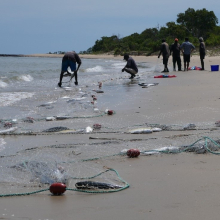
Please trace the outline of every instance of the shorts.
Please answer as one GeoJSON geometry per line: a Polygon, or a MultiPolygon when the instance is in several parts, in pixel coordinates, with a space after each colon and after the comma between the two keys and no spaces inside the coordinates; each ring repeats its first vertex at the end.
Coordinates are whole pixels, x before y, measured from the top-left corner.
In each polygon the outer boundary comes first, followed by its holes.
{"type": "Polygon", "coordinates": [[[62,62],[61,71],[66,72],[67,72],[68,67],[70,67],[70,68],[72,72],[76,70],[76,63],[74,61],[68,60],[63,60],[62,62]]]}
{"type": "Polygon", "coordinates": [[[189,63],[190,61],[190,54],[184,54],[184,63],[187,63],[185,62],[189,63]]]}
{"type": "Polygon", "coordinates": [[[133,69],[129,68],[125,68],[126,71],[132,74],[137,74],[137,72],[133,69]]]}

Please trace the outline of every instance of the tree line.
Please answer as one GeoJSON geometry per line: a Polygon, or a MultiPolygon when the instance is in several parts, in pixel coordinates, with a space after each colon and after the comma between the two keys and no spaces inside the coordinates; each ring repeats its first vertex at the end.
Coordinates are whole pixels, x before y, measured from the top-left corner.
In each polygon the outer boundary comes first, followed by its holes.
{"type": "Polygon", "coordinates": [[[175,38],[179,38],[179,42],[184,42],[186,36],[189,38],[191,43],[193,43],[197,48],[199,44],[198,38],[202,36],[207,46],[215,46],[220,45],[220,26],[218,26],[218,19],[215,15],[213,11],[209,11],[204,8],[200,10],[194,10],[193,8],[189,8],[183,13],[178,13],[176,22],[171,21],[166,23],[166,26],[153,28],[149,28],[145,30],[140,34],[134,33],[128,36],[121,38],[116,35],[110,36],[112,37],[102,36],[100,40],[96,40],[95,44],[90,48],[86,51],[82,51],[79,53],[106,53],[110,52],[116,55],[133,52],[137,55],[150,55],[159,50],[160,45],[162,39],[166,39],[166,42],[170,45],[173,43],[175,38]]]}

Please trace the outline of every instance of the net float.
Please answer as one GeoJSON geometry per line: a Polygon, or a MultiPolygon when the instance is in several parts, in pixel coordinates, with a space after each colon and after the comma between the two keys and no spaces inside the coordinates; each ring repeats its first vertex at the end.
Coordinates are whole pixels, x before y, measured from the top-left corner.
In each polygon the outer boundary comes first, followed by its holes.
{"type": "Polygon", "coordinates": [[[34,118],[30,117],[26,117],[23,121],[29,123],[34,123],[34,118]]]}
{"type": "Polygon", "coordinates": [[[137,149],[129,149],[127,152],[127,156],[131,158],[138,157],[140,155],[140,151],[137,149]]]}
{"type": "Polygon", "coordinates": [[[94,124],[93,127],[95,129],[101,129],[101,124],[94,124]]]}
{"type": "Polygon", "coordinates": [[[113,110],[108,110],[107,113],[109,115],[113,115],[114,111],[113,113],[113,110]]]}
{"type": "Polygon", "coordinates": [[[66,185],[62,183],[53,183],[50,187],[49,189],[52,194],[55,195],[59,195],[63,194],[66,190],[66,185]]]}
{"type": "Polygon", "coordinates": [[[12,123],[8,122],[4,124],[4,127],[8,128],[12,127],[12,123]]]}
{"type": "Polygon", "coordinates": [[[215,124],[217,127],[220,127],[220,121],[216,121],[215,124]]]}

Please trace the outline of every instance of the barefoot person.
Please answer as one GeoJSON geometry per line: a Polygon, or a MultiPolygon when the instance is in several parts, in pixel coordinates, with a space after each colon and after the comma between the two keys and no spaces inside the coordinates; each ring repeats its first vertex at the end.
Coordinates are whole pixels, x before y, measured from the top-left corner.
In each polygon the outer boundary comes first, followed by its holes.
{"type": "Polygon", "coordinates": [[[179,71],[181,71],[181,65],[180,50],[181,52],[180,47],[180,43],[179,45],[178,40],[176,37],[175,40],[173,44],[171,45],[170,52],[170,56],[172,53],[173,61],[173,70],[176,71],[176,64],[177,62],[178,70],[179,71]]]}
{"type": "Polygon", "coordinates": [[[199,40],[200,44],[199,49],[200,55],[201,67],[202,65],[201,70],[204,70],[204,66],[205,52],[205,45],[204,41],[202,37],[200,37],[199,40]]]}
{"type": "Polygon", "coordinates": [[[161,72],[169,72],[168,66],[169,52],[169,45],[167,44],[165,38],[164,40],[163,38],[162,43],[160,47],[160,51],[158,57],[159,59],[161,54],[162,54],[163,58],[164,70],[161,72]]]}
{"type": "Polygon", "coordinates": [[[184,71],[188,70],[186,71],[188,71],[190,61],[190,57],[192,52],[195,48],[195,46],[191,43],[190,43],[188,38],[185,38],[185,43],[184,41],[180,47],[181,50],[183,54],[184,62],[184,71]]]}
{"type": "MultiPolygon", "coordinates": [[[[62,65],[61,69],[60,80],[58,84],[59,87],[61,87],[62,83],[62,79],[64,75],[65,72],[68,72],[68,67],[70,67],[71,71],[75,73],[74,74],[71,79],[74,77],[75,77],[75,85],[78,85],[77,77],[77,73],[81,64],[81,60],[77,53],[74,51],[70,51],[72,52],[66,52],[63,57],[62,60],[62,65]],[[78,65],[77,69],[76,67],[76,62],[78,65]]],[[[70,73],[67,74],[71,75],[70,73]]]]}
{"type": "Polygon", "coordinates": [[[127,73],[131,74],[131,77],[128,79],[133,79],[138,72],[138,69],[136,64],[133,58],[131,56],[130,58],[128,54],[125,54],[124,56],[124,60],[128,61],[127,62],[127,63],[123,69],[122,68],[122,72],[126,71],[127,73]]]}

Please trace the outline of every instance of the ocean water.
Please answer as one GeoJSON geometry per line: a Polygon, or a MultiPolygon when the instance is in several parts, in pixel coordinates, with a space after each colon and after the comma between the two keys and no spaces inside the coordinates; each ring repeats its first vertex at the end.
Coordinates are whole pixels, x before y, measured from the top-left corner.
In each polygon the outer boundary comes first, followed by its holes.
{"type": "MultiPolygon", "coordinates": [[[[18,120],[22,120],[28,117],[31,117],[39,120],[46,117],[62,115],[77,116],[92,113],[91,109],[94,109],[90,102],[91,98],[90,95],[93,89],[99,89],[98,84],[102,81],[102,85],[111,90],[120,90],[120,92],[126,92],[130,85],[129,74],[120,72],[126,63],[122,60],[88,59],[82,59],[82,63],[78,75],[79,86],[74,86],[74,78],[73,82],[69,82],[70,78],[65,76],[63,79],[62,89],[57,86],[59,79],[61,64],[61,58],[21,57],[0,57],[0,108],[1,114],[0,119],[3,121],[18,120]]],[[[141,78],[138,82],[149,76],[155,69],[155,65],[148,63],[138,63],[139,73],[137,78],[141,78]]],[[[123,97],[123,95],[117,98],[123,97]]]]}
{"type": "MultiPolygon", "coordinates": [[[[106,110],[123,102],[129,101],[130,94],[134,93],[137,84],[152,79],[155,72],[159,72],[161,68],[160,64],[144,62],[137,63],[139,70],[138,74],[133,81],[129,79],[130,75],[126,73],[122,73],[121,70],[126,64],[124,60],[106,59],[82,59],[82,64],[78,73],[78,79],[79,85],[75,87],[74,80],[70,83],[70,77],[64,77],[63,80],[62,88],[56,86],[59,80],[62,58],[24,57],[0,57],[0,132],[9,129],[17,128],[15,133],[19,135],[13,137],[1,135],[0,140],[0,152],[1,156],[0,165],[0,183],[4,182],[11,183],[34,183],[33,176],[33,169],[29,172],[22,172],[24,168],[24,161],[31,161],[30,165],[40,166],[39,161],[46,161],[48,166],[50,166],[53,173],[57,163],[70,160],[69,155],[75,156],[79,154],[78,158],[101,156],[118,152],[119,150],[117,145],[109,147],[111,143],[102,145],[97,144],[95,152],[89,144],[83,143],[72,151],[72,145],[67,146],[64,151],[62,143],[58,148],[53,148],[46,146],[43,140],[40,136],[36,137],[36,141],[32,142],[32,137],[27,134],[34,133],[44,133],[48,129],[61,126],[85,132],[88,125],[92,126],[92,118],[97,118],[105,114],[106,110]],[[69,117],[75,120],[63,120],[47,121],[47,117],[69,117]],[[92,95],[99,97],[97,102],[93,100],[92,95]],[[104,93],[96,93],[96,91],[104,91],[104,93]],[[87,152],[86,154],[81,154],[80,151],[87,152]],[[100,82],[103,84],[99,87],[100,82]],[[24,143],[21,145],[16,143],[24,143]]],[[[74,166],[74,174],[80,175],[93,173],[96,174],[99,169],[87,161],[86,165],[77,162],[74,166]]],[[[69,171],[73,169],[72,165],[65,163],[65,169],[69,171]]],[[[108,125],[114,127],[116,124],[111,124],[111,119],[108,125]]],[[[45,172],[40,178],[45,180],[45,172]]],[[[58,140],[65,139],[61,135],[58,140]]],[[[119,122],[116,126],[122,126],[119,122]]],[[[25,163],[27,169],[29,165],[25,163]]]]}

